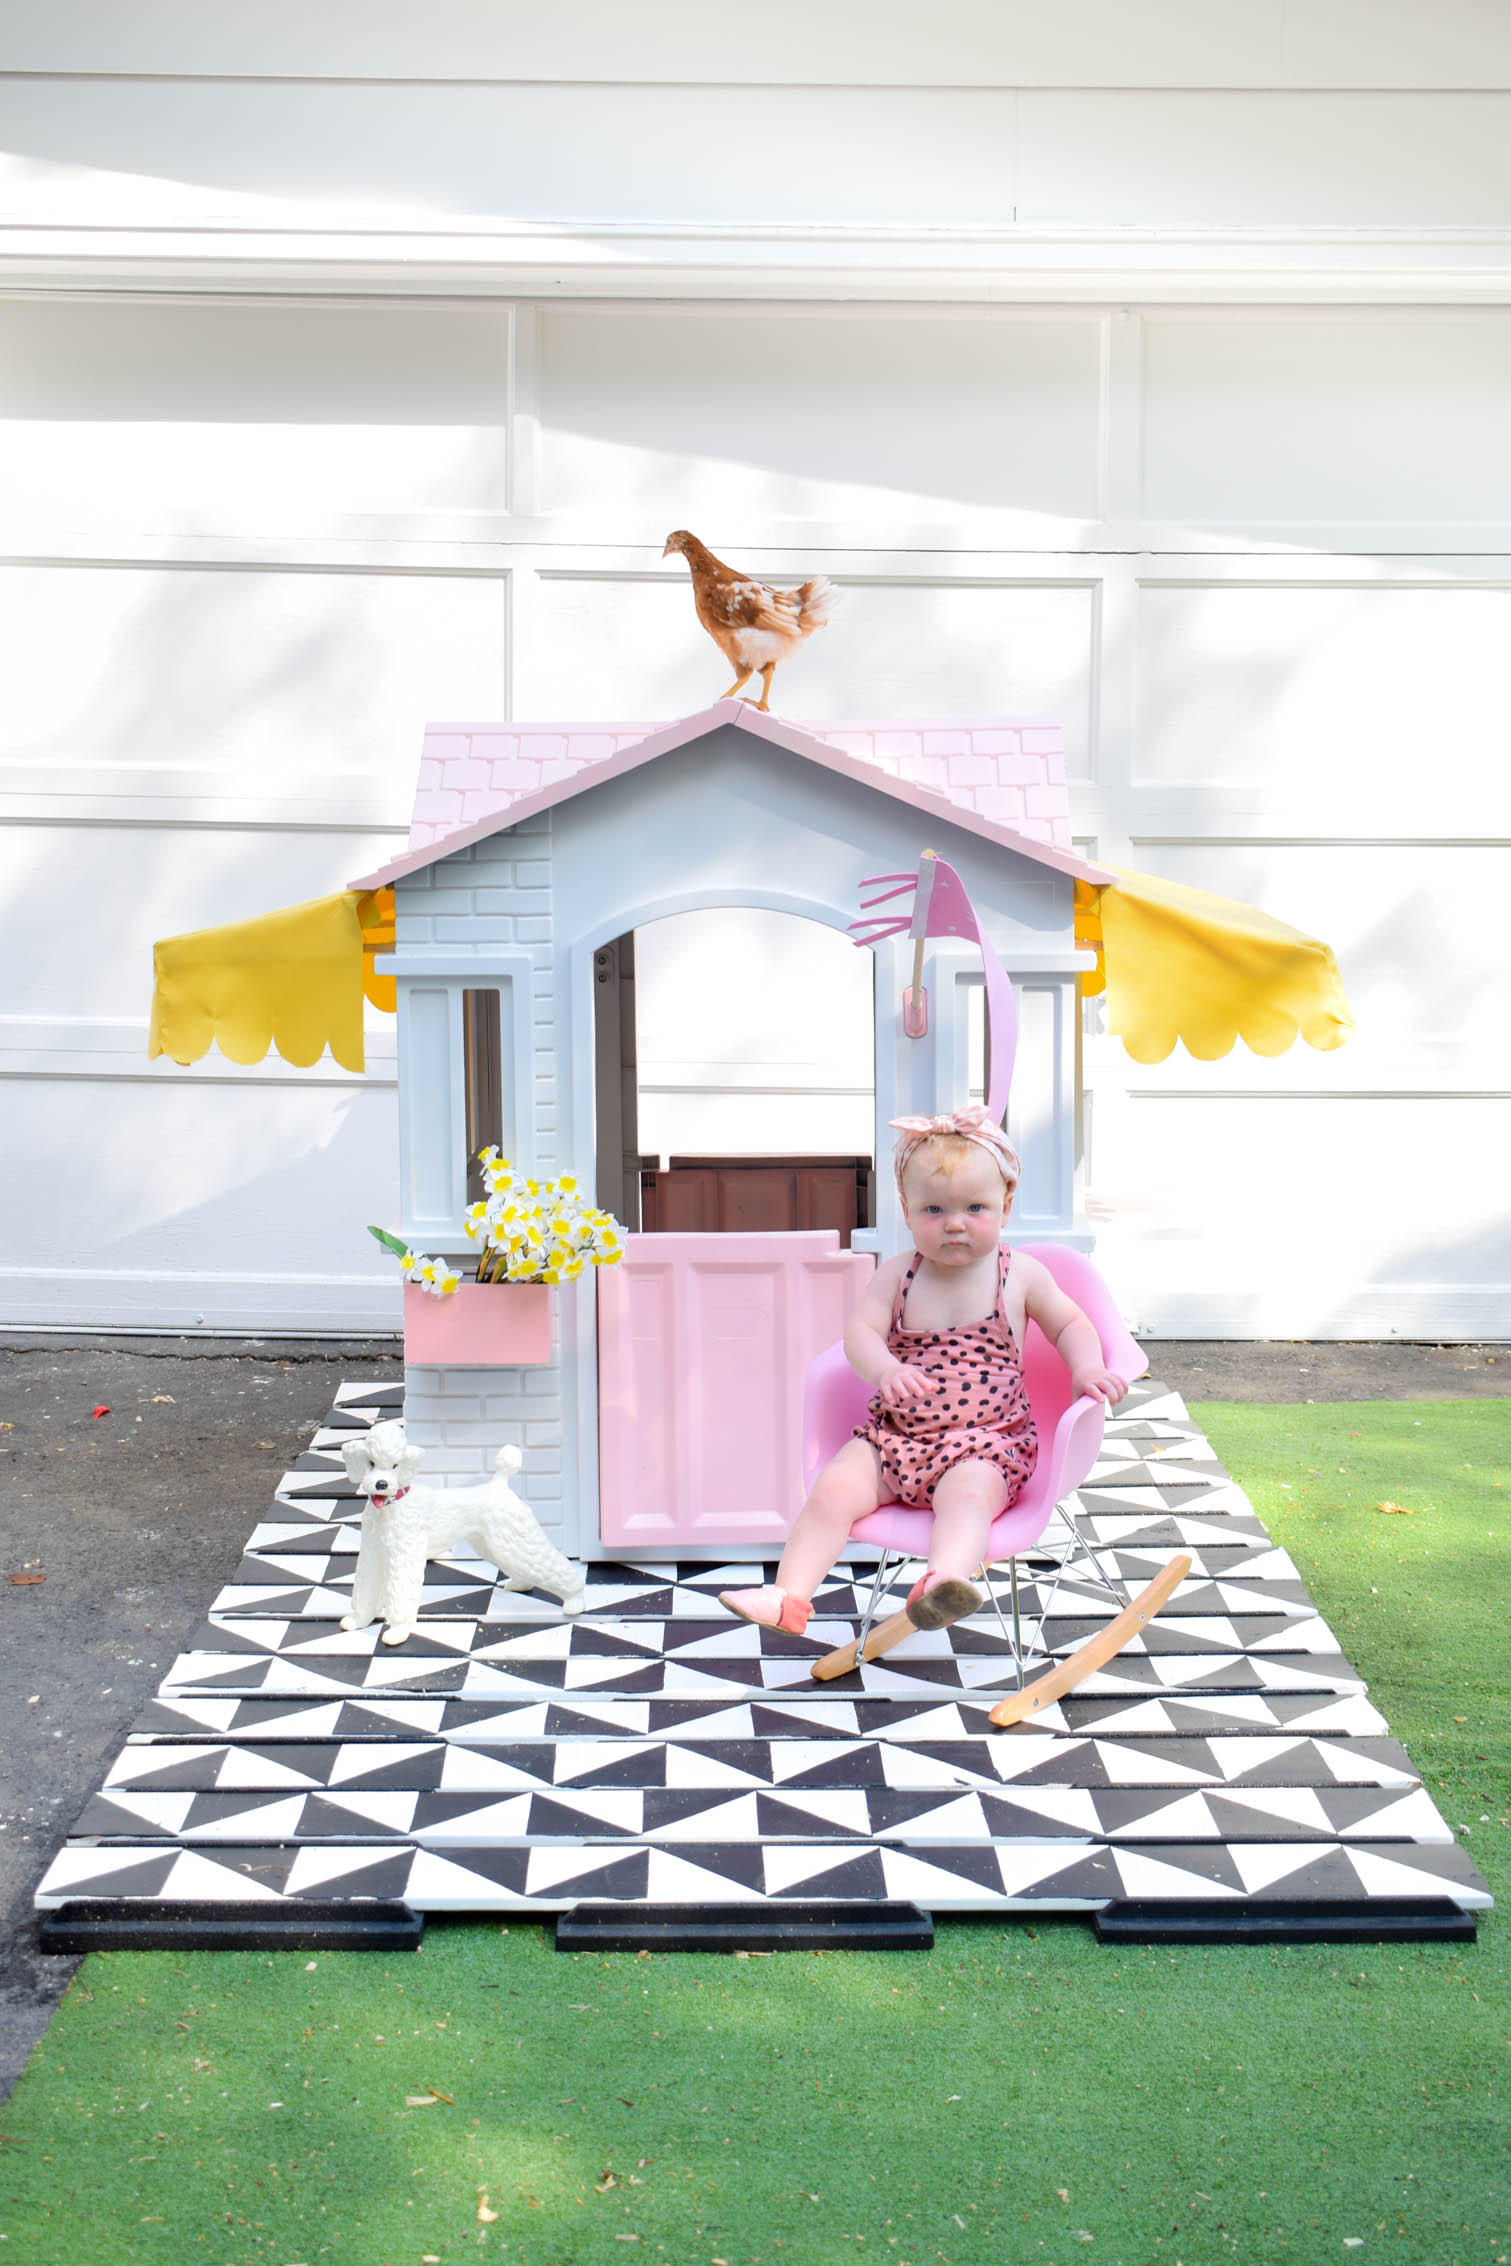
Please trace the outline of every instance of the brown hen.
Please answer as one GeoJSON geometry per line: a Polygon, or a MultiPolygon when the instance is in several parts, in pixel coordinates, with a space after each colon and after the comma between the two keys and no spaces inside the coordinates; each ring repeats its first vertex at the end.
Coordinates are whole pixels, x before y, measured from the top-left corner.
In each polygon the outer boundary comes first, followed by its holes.
{"type": "Polygon", "coordinates": [[[738,673],[722,698],[738,697],[753,672],[762,675],[763,693],[753,706],[769,711],[771,682],[776,666],[816,629],[826,624],[835,594],[832,585],[822,577],[811,579],[795,590],[768,586],[727,567],[692,533],[680,529],[668,536],[662,556],[680,552],[688,561],[698,619],[738,673]]]}

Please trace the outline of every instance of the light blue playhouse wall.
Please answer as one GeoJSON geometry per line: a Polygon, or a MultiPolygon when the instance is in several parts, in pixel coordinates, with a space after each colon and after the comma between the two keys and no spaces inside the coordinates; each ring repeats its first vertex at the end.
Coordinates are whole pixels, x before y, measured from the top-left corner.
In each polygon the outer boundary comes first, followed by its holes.
{"type": "MultiPolygon", "coordinates": [[[[1021,1238],[1087,1241],[1075,1218],[1075,1028],[1073,886],[1070,877],[725,724],[705,738],[610,779],[397,883],[397,945],[402,1233],[430,1252],[464,1250],[465,1147],[460,995],[472,985],[498,986],[503,1030],[505,1150],[544,1175],[570,1168],[590,1186],[596,1169],[592,954],[604,942],[671,912],[743,905],[791,912],[843,929],[857,917],[864,876],[913,868],[927,846],[956,865],[1017,989],[1022,1029],[1009,1124],[1025,1166],[1013,1231],[1021,1238]]],[[[567,1550],[591,1555],[597,1546],[596,1343],[593,1281],[562,1287],[558,1355],[548,1367],[515,1371],[409,1368],[406,1379],[408,1431],[427,1450],[427,1474],[479,1477],[506,1439],[524,1450],[523,1486],[541,1522],[567,1550]]],[[[914,1043],[902,1036],[898,1005],[912,965],[905,939],[877,952],[876,1136],[879,1249],[897,1248],[903,1237],[889,1170],[892,1116],[953,1106],[968,1090],[966,993],[980,981],[976,950],[947,940],[928,947],[929,1038],[914,1043]]]]}

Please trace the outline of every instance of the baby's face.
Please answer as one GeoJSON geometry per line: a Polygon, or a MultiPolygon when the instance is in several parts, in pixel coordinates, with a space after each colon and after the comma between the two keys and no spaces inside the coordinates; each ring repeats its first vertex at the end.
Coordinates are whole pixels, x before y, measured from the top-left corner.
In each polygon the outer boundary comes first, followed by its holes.
{"type": "Polygon", "coordinates": [[[952,1171],[943,1170],[926,1147],[917,1152],[907,1167],[902,1188],[903,1209],[918,1250],[931,1263],[948,1268],[963,1267],[995,1250],[1011,1200],[995,1161],[983,1150],[975,1149],[952,1171]]]}

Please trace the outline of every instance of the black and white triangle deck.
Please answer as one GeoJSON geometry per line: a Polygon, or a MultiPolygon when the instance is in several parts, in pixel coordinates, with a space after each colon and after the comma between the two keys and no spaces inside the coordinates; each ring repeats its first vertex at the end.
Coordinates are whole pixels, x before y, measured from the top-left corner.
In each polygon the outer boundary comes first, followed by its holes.
{"type": "MultiPolygon", "coordinates": [[[[1191,1553],[1192,1574],[1144,1636],[1032,1724],[998,1733],[987,1720],[1011,1673],[995,1612],[923,1634],[835,1685],[812,1680],[811,1661],[853,1634],[870,1577],[841,1570],[821,1591],[804,1637],[752,1629],[718,1605],[718,1590],[762,1578],[753,1565],[655,1561],[590,1567],[586,1611],[566,1622],[551,1599],[508,1592],[493,1569],[464,1556],[428,1567],[421,1624],[402,1647],[344,1630],[361,1512],[339,1460],[341,1440],[402,1407],[402,1388],[349,1385],[290,1473],[191,1648],[178,1658],[41,1883],[36,1902],[293,1904],[379,1897],[422,1911],[550,1913],[586,1900],[684,1904],[909,1899],[935,1912],[1093,1910],[1126,1899],[1233,1907],[1432,1898],[1481,1909],[1490,1896],[1305,1590],[1173,1392],[1145,1383],[1110,1421],[1098,1465],[1069,1507],[1110,1571],[1138,1588],[1179,1548],[1191,1553]]],[[[1020,1611],[1044,1661],[1074,1651],[1116,1608],[1049,1546],[1020,1567],[1020,1611]]]]}

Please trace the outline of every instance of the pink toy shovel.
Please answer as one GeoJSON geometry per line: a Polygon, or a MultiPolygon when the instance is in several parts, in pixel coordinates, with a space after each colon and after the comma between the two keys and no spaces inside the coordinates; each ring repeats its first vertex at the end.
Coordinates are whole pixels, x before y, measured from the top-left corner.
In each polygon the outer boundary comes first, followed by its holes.
{"type": "Polygon", "coordinates": [[[923,851],[916,874],[889,874],[865,878],[861,886],[879,888],[882,894],[861,902],[863,912],[914,892],[912,915],[879,916],[849,924],[856,946],[873,946],[884,938],[906,931],[914,943],[913,981],[903,992],[903,1024],[908,1037],[919,1038],[927,1032],[927,998],[921,983],[924,940],[930,936],[956,936],[974,941],[981,953],[985,986],[989,1088],[986,1105],[989,1115],[1000,1124],[1006,1113],[1017,1044],[1017,1010],[1012,984],[979,924],[964,884],[953,867],[930,850],[923,851]]]}

